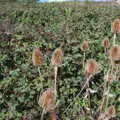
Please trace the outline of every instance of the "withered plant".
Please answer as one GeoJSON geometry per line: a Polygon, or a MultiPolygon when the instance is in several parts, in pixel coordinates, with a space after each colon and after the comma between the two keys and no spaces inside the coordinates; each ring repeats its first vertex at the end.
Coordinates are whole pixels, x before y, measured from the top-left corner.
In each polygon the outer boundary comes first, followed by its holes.
{"type": "Polygon", "coordinates": [[[104,38],[106,39],[103,39],[101,44],[104,48],[104,51],[107,56],[108,53],[108,48],[110,47],[110,43],[108,38],[104,38]]]}
{"type": "Polygon", "coordinates": [[[116,34],[119,33],[120,33],[120,19],[115,19],[112,26],[112,30],[114,33],[113,45],[115,45],[116,38],[116,34]]]}
{"type": "Polygon", "coordinates": [[[56,88],[57,83],[56,83],[57,81],[57,77],[58,67],[60,67],[62,63],[63,52],[61,46],[59,48],[55,49],[55,51],[53,53],[52,57],[51,62],[54,68],[54,93],[56,98],[57,94],[57,86],[56,88]]]}
{"type": "Polygon", "coordinates": [[[54,110],[54,93],[53,92],[50,88],[48,89],[41,94],[43,95],[40,95],[38,102],[39,106],[43,108],[43,111],[41,115],[41,120],[43,120],[43,119],[45,112],[50,112],[54,110]]]}
{"type": "Polygon", "coordinates": [[[83,65],[83,69],[85,65],[86,52],[88,49],[89,51],[89,46],[88,41],[84,41],[81,45],[80,47],[81,49],[84,53],[83,60],[83,64],[82,62],[83,65]]]}
{"type": "Polygon", "coordinates": [[[32,59],[33,65],[38,67],[39,76],[40,74],[41,76],[40,68],[43,64],[44,60],[42,52],[38,49],[34,49],[32,55],[32,59]]]}

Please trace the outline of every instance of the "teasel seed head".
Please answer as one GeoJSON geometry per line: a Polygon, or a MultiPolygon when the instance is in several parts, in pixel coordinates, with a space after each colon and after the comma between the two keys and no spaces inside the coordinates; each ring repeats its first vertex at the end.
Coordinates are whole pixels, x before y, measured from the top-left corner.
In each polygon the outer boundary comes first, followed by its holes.
{"type": "Polygon", "coordinates": [[[96,73],[98,71],[99,67],[98,63],[93,59],[89,59],[89,61],[88,59],[85,65],[85,72],[86,76],[92,75],[96,73]]]}
{"type": "Polygon", "coordinates": [[[32,55],[32,59],[33,65],[37,66],[41,66],[43,63],[43,56],[42,52],[38,49],[34,49],[32,55]]]}
{"type": "Polygon", "coordinates": [[[89,47],[88,41],[84,41],[81,45],[80,47],[82,51],[86,51],[90,48],[89,47]]]}
{"type": "Polygon", "coordinates": [[[120,33],[120,19],[115,19],[113,23],[112,29],[114,33],[120,33]]]}
{"type": "Polygon", "coordinates": [[[109,52],[110,56],[110,58],[114,63],[119,64],[120,64],[120,46],[116,45],[112,46],[109,52]]]}
{"type": "Polygon", "coordinates": [[[108,116],[110,118],[114,116],[115,116],[116,112],[116,111],[114,106],[110,106],[106,111],[105,113],[107,117],[108,116]]]}
{"type": "Polygon", "coordinates": [[[109,48],[110,47],[110,43],[108,38],[104,38],[106,39],[102,40],[102,46],[106,48],[109,48]]]}
{"type": "Polygon", "coordinates": [[[113,74],[109,74],[105,75],[104,79],[108,82],[111,83],[116,80],[116,76],[113,74]]]}
{"type": "Polygon", "coordinates": [[[39,98],[38,104],[44,109],[48,111],[50,111],[54,109],[54,94],[52,90],[51,89],[47,89],[47,90],[43,92],[41,96],[39,98]]]}
{"type": "Polygon", "coordinates": [[[63,52],[60,46],[59,48],[55,49],[55,51],[53,53],[51,61],[52,65],[57,67],[61,66],[62,62],[63,52]]]}

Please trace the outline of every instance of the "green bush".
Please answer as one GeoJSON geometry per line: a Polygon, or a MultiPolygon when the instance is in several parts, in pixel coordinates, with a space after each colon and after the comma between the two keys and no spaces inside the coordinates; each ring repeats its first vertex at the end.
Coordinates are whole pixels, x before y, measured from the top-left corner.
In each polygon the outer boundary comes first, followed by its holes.
{"type": "MultiPolygon", "coordinates": [[[[101,71],[98,75],[94,77],[94,82],[91,88],[99,91],[92,96],[93,111],[97,111],[100,104],[101,99],[103,90],[103,86],[100,85],[103,83],[103,73],[108,67],[107,61],[104,56],[103,49],[101,46],[101,42],[106,36],[110,39],[111,43],[113,39],[113,34],[111,31],[111,25],[115,18],[120,18],[120,7],[113,5],[104,5],[106,4],[97,5],[91,4],[90,6],[82,5],[79,3],[77,3],[76,9],[73,3],[59,3],[26,5],[20,4],[14,4],[10,6],[6,3],[3,8],[0,7],[0,69],[0,120],[8,120],[12,119],[15,120],[20,120],[26,117],[31,117],[32,120],[39,120],[42,109],[38,105],[37,101],[40,94],[44,89],[52,87],[52,83],[54,79],[54,72],[51,66],[50,61],[52,53],[55,48],[59,46],[61,42],[65,42],[65,45],[63,49],[64,53],[63,64],[59,70],[58,77],[58,96],[59,104],[56,109],[56,113],[61,120],[88,120],[90,119],[88,114],[83,115],[81,111],[81,106],[84,110],[88,105],[88,101],[83,99],[81,95],[77,100],[73,101],[73,97],[75,97],[79,92],[84,82],[85,82],[82,65],[83,54],[80,48],[81,41],[88,40],[90,44],[90,50],[86,54],[86,59],[93,58],[100,62],[102,67],[101,71]],[[32,53],[33,49],[38,47],[42,49],[42,52],[47,56],[45,60],[45,64],[41,70],[42,74],[43,75],[39,76],[37,69],[33,66],[31,58],[32,53]],[[71,102],[75,102],[71,106],[70,110],[68,110],[66,114],[62,113],[71,102]],[[41,84],[42,81],[43,87],[41,84]]],[[[118,99],[120,91],[120,84],[118,81],[112,84],[111,91],[115,98],[109,101],[109,105],[115,105],[117,110],[117,115],[115,120],[118,120],[120,117],[118,113],[120,112],[120,107],[118,99]]],[[[117,35],[117,44],[120,44],[120,35],[117,35]]],[[[98,114],[95,112],[94,117],[98,114]]]]}

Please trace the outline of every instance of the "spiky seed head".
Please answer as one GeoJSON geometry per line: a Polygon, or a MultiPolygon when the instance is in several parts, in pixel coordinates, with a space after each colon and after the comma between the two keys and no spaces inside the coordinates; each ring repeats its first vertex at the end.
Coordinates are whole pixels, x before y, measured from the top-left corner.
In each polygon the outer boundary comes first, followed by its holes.
{"type": "Polygon", "coordinates": [[[102,40],[102,46],[106,48],[109,48],[110,47],[110,43],[108,38],[104,38],[106,39],[102,40]]]}
{"type": "Polygon", "coordinates": [[[51,62],[53,66],[58,66],[56,67],[61,66],[62,62],[63,53],[61,48],[60,47],[56,49],[55,50],[53,53],[52,57],[51,62]]]}
{"type": "Polygon", "coordinates": [[[43,63],[43,56],[42,52],[38,49],[34,49],[32,55],[32,59],[33,65],[37,66],[41,66],[43,63]]]}
{"type": "Polygon", "coordinates": [[[104,78],[107,82],[112,83],[115,79],[116,81],[116,76],[112,74],[107,74],[107,76],[106,74],[104,78]]]}
{"type": "MultiPolygon", "coordinates": [[[[120,61],[120,46],[116,45],[112,46],[109,52],[110,56],[110,59],[114,62],[119,61],[120,61]]],[[[120,62],[118,62],[118,63],[119,63],[120,62]]]]}
{"type": "Polygon", "coordinates": [[[82,51],[85,51],[89,49],[89,46],[88,41],[84,41],[81,45],[80,47],[82,51]]]}
{"type": "Polygon", "coordinates": [[[105,113],[106,115],[107,116],[111,118],[111,117],[115,116],[116,112],[115,107],[114,106],[110,106],[106,111],[105,113]]]}
{"type": "Polygon", "coordinates": [[[85,65],[85,73],[87,76],[95,74],[98,70],[99,66],[97,62],[93,59],[89,59],[89,61],[88,59],[85,65]]]}
{"type": "Polygon", "coordinates": [[[50,110],[54,109],[54,95],[52,90],[51,89],[47,89],[47,90],[43,92],[41,96],[39,98],[38,104],[44,109],[48,111],[52,111],[50,110]]]}
{"type": "Polygon", "coordinates": [[[120,19],[115,19],[113,23],[112,29],[114,33],[120,33],[120,19]]]}

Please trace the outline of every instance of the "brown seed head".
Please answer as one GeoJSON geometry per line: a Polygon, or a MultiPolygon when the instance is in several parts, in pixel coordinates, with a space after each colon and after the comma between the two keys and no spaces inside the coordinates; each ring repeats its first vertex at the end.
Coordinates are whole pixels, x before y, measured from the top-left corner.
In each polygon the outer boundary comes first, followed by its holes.
{"type": "Polygon", "coordinates": [[[106,113],[105,111],[106,116],[111,117],[113,117],[116,113],[115,107],[114,106],[110,106],[106,111],[106,113]]]}
{"type": "Polygon", "coordinates": [[[82,51],[85,51],[89,49],[88,41],[84,41],[81,45],[80,47],[82,51]]]}
{"type": "Polygon", "coordinates": [[[116,45],[115,45],[113,46],[112,46],[109,53],[110,53],[110,59],[115,62],[120,60],[120,46],[116,45]]]}
{"type": "Polygon", "coordinates": [[[85,72],[87,76],[94,74],[98,71],[98,64],[95,60],[91,59],[87,60],[87,61],[85,65],[85,72]]]}
{"type": "Polygon", "coordinates": [[[38,65],[42,65],[43,63],[43,56],[42,52],[38,49],[35,49],[34,51],[33,49],[32,58],[33,65],[37,66],[38,65]]]}
{"type": "Polygon", "coordinates": [[[109,48],[110,47],[110,43],[108,38],[105,38],[102,42],[102,46],[106,48],[109,48]]]}
{"type": "Polygon", "coordinates": [[[113,24],[112,28],[114,33],[120,33],[120,19],[115,19],[113,23],[113,24]]]}
{"type": "Polygon", "coordinates": [[[57,50],[56,48],[52,56],[51,62],[53,66],[60,66],[62,62],[62,59],[63,53],[61,48],[57,48],[57,50]]]}
{"type": "Polygon", "coordinates": [[[106,75],[105,75],[104,79],[110,83],[112,83],[115,79],[116,81],[116,76],[112,74],[108,74],[106,75]]]}
{"type": "Polygon", "coordinates": [[[51,89],[49,89],[44,92],[42,94],[39,99],[38,103],[40,106],[48,111],[51,111],[54,107],[54,95],[51,89]]]}

